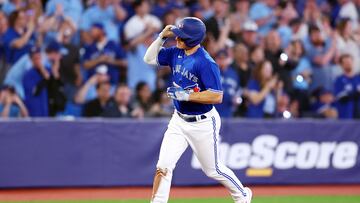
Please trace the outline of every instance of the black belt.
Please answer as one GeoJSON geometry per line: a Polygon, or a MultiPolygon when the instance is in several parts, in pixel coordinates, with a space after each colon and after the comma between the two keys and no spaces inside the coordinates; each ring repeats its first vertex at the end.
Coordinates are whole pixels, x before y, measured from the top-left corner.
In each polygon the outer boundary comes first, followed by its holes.
{"type": "Polygon", "coordinates": [[[179,116],[180,117],[187,122],[194,122],[202,120],[208,118],[204,115],[192,116],[191,117],[185,116],[178,112],[177,113],[179,116]],[[196,118],[198,117],[199,119],[196,118]]]}

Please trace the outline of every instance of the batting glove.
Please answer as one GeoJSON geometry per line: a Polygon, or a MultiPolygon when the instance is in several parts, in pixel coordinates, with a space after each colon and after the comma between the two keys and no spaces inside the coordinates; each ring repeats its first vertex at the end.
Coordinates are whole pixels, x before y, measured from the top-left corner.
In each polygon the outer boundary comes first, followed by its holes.
{"type": "Polygon", "coordinates": [[[168,97],[169,97],[176,100],[181,101],[189,101],[189,99],[190,93],[182,88],[180,87],[168,87],[167,89],[167,93],[168,97]]]}

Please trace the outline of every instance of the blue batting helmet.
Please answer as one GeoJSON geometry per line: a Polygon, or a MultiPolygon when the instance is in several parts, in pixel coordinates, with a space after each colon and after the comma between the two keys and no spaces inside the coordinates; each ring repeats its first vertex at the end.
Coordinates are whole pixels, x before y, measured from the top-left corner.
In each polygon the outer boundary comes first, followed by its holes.
{"type": "Polygon", "coordinates": [[[186,17],[179,22],[177,26],[171,29],[173,31],[174,35],[182,39],[186,45],[186,46],[191,47],[193,47],[199,44],[204,40],[206,33],[206,28],[204,23],[199,19],[195,17],[186,17]]]}

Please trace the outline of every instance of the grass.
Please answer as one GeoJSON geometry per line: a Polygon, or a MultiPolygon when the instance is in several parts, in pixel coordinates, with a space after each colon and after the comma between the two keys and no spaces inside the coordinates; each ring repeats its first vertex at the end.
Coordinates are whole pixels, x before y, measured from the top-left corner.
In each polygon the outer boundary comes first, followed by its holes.
{"type": "MultiPolygon", "coordinates": [[[[282,197],[255,197],[251,203],[360,203],[360,196],[284,196],[282,197]]],[[[90,201],[82,200],[78,200],[76,201],[37,201],[15,202],[18,203],[149,203],[149,200],[88,200],[90,201]]],[[[169,201],[169,203],[233,203],[232,199],[226,198],[213,198],[211,199],[174,199],[169,201]]],[[[0,202],[1,203],[11,203],[9,202],[0,202]]]]}

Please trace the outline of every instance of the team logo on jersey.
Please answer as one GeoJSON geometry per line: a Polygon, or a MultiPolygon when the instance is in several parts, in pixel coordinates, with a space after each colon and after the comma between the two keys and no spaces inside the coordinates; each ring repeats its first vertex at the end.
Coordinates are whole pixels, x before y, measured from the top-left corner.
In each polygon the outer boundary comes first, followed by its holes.
{"type": "Polygon", "coordinates": [[[173,75],[179,74],[184,77],[191,81],[194,81],[192,82],[197,83],[198,81],[198,77],[194,75],[196,74],[190,72],[190,71],[185,68],[184,68],[180,65],[176,65],[173,69],[173,75]]]}
{"type": "Polygon", "coordinates": [[[190,85],[185,87],[184,89],[191,92],[200,92],[201,89],[200,89],[198,84],[196,83],[197,84],[190,85]]]}

